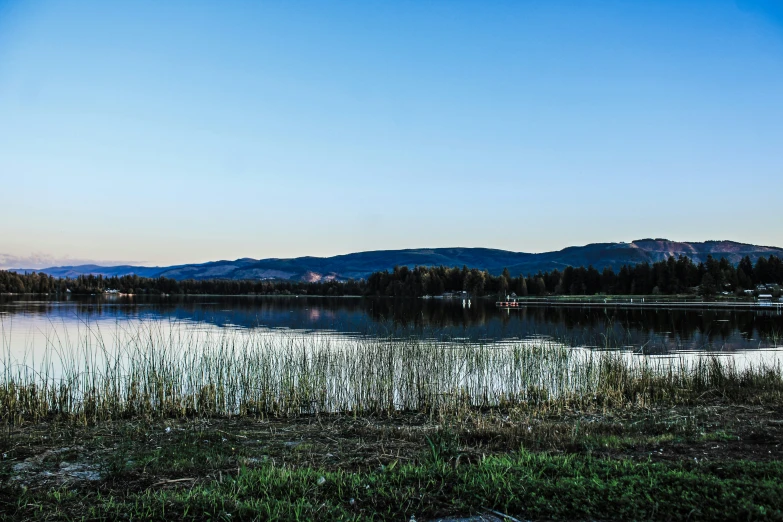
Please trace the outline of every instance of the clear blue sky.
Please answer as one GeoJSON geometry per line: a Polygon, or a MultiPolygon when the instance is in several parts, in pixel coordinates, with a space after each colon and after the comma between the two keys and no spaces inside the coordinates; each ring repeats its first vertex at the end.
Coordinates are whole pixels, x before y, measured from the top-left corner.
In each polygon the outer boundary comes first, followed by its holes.
{"type": "Polygon", "coordinates": [[[479,246],[536,252],[593,242],[662,237],[679,240],[727,239],[783,246],[783,3],[779,0],[566,1],[190,2],[116,1],[0,2],[0,264],[54,264],[70,260],[129,261],[164,264],[244,257],[287,257],[406,247],[479,246]]]}

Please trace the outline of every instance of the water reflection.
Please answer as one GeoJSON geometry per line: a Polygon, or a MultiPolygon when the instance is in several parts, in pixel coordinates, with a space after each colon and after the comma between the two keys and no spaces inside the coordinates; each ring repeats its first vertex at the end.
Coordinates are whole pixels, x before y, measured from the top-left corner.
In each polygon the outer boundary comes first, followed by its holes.
{"type": "Polygon", "coordinates": [[[444,341],[463,339],[496,343],[503,343],[542,336],[564,342],[570,345],[613,349],[626,347],[639,353],[660,354],[687,351],[713,351],[727,352],[776,348],[783,342],[783,318],[779,311],[585,308],[568,308],[529,306],[515,310],[496,309],[492,300],[473,300],[470,308],[457,301],[295,297],[222,297],[108,298],[96,297],[50,300],[0,295],[0,323],[3,346],[15,352],[35,346],[64,331],[73,335],[90,325],[111,329],[115,325],[138,321],[161,321],[176,322],[191,328],[286,330],[344,336],[372,336],[415,337],[444,341]]]}

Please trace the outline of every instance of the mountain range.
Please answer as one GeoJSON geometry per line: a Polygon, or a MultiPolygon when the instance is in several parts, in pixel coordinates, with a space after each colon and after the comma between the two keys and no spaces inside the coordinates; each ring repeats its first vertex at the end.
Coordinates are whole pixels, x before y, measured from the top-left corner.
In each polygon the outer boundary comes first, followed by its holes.
{"type": "Polygon", "coordinates": [[[728,241],[678,242],[662,239],[643,239],[625,243],[599,243],[570,247],[558,251],[542,253],[527,253],[484,248],[428,248],[361,252],[329,257],[312,257],[255,259],[247,258],[163,267],[78,265],[54,267],[36,270],[16,269],[17,272],[37,272],[59,277],[73,277],[90,274],[108,276],[136,275],[146,277],[165,277],[178,280],[191,279],[266,279],[306,281],[361,279],[376,271],[389,270],[396,266],[451,266],[483,269],[498,275],[506,267],[512,275],[533,273],[572,266],[593,266],[600,270],[607,266],[617,270],[622,266],[664,260],[670,257],[686,256],[698,263],[706,260],[708,255],[718,258],[726,258],[735,265],[745,256],[749,256],[754,263],[759,257],[773,255],[783,257],[783,249],[728,241]]]}

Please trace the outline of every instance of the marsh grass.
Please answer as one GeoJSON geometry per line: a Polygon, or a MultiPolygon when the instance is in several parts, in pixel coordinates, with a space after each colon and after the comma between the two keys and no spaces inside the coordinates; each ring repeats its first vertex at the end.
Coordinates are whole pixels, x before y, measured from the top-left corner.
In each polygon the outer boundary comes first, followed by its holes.
{"type": "Polygon", "coordinates": [[[779,363],[738,366],[732,358],[706,357],[653,359],[607,349],[599,351],[572,348],[544,339],[501,345],[468,342],[442,343],[414,338],[343,338],[315,335],[261,334],[230,329],[219,335],[176,328],[166,322],[150,322],[107,335],[93,328],[76,340],[49,337],[37,365],[27,358],[16,360],[5,342],[0,385],[0,415],[7,426],[53,418],[89,422],[133,417],[292,416],[305,414],[336,413],[384,415],[402,411],[452,416],[471,409],[532,408],[542,410],[562,408],[609,408],[691,403],[705,397],[739,401],[777,401],[783,391],[783,374],[779,363]]]}

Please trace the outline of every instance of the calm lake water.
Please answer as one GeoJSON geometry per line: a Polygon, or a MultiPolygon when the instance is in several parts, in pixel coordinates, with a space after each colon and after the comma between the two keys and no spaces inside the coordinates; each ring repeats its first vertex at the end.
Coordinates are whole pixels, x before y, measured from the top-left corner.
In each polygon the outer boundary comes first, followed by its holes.
{"type": "Polygon", "coordinates": [[[466,340],[501,344],[542,337],[577,347],[621,349],[644,355],[664,355],[676,353],[717,352],[725,354],[775,352],[783,343],[783,316],[777,310],[761,311],[571,308],[532,306],[515,310],[497,309],[491,300],[473,300],[468,307],[460,301],[297,297],[192,297],[134,298],[76,297],[62,300],[0,295],[0,346],[6,354],[16,358],[29,356],[48,346],[62,346],[67,338],[72,343],[97,332],[116,341],[139,325],[161,322],[176,330],[222,333],[241,331],[261,332],[270,335],[329,336],[335,339],[360,336],[405,338],[411,336],[445,342],[466,340]]]}

